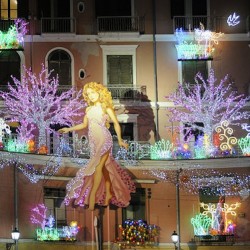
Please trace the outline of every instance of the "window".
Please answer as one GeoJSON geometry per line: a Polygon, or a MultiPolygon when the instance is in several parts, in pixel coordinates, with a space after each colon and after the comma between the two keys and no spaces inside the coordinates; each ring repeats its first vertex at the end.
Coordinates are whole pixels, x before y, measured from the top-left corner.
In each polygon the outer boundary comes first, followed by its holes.
{"type": "Polygon", "coordinates": [[[1,9],[0,7],[1,15],[1,19],[16,19],[17,17],[17,1],[15,0],[2,0],[0,1],[1,3],[1,9]]]}
{"type": "Polygon", "coordinates": [[[58,74],[59,80],[59,84],[62,85],[72,85],[71,70],[71,58],[69,54],[65,51],[61,49],[58,49],[51,52],[48,57],[48,69],[49,73],[52,69],[51,77],[56,77],[58,74]]]}
{"type": "Polygon", "coordinates": [[[44,203],[48,210],[47,211],[47,218],[50,214],[51,215],[55,218],[56,227],[66,225],[66,211],[65,206],[63,202],[65,195],[65,189],[55,188],[44,188],[44,203]]]}
{"type": "Polygon", "coordinates": [[[127,207],[122,209],[122,220],[124,221],[128,219],[139,220],[139,219],[144,220],[146,219],[145,213],[146,211],[146,199],[145,188],[137,188],[135,193],[131,193],[131,198],[130,205],[127,207]]]}
{"type": "Polygon", "coordinates": [[[118,85],[116,84],[123,85],[136,85],[136,49],[139,45],[102,45],[101,47],[103,51],[103,80],[105,85],[118,85]]]}
{"type": "Polygon", "coordinates": [[[37,1],[38,3],[38,8],[39,18],[44,17],[58,18],[59,17],[70,17],[70,0],[45,0],[41,1],[37,1]]]}
{"type": "Polygon", "coordinates": [[[194,78],[197,73],[200,72],[204,78],[205,79],[207,79],[208,75],[208,68],[207,61],[202,61],[196,60],[198,61],[183,61],[182,64],[182,82],[193,84],[194,84],[194,78]]]}
{"type": "Polygon", "coordinates": [[[120,1],[114,0],[107,0],[105,1],[101,0],[97,0],[95,1],[96,11],[96,16],[131,16],[131,0],[118,0],[120,1]]]}
{"type": "Polygon", "coordinates": [[[18,79],[20,80],[21,79],[20,64],[21,60],[19,54],[15,51],[1,51],[0,54],[0,87],[6,90],[8,82],[12,83],[13,82],[11,76],[13,76],[18,79]]]}
{"type": "Polygon", "coordinates": [[[108,55],[107,58],[107,63],[108,67],[107,71],[108,79],[108,84],[112,85],[113,84],[120,84],[133,85],[133,70],[132,59],[132,55],[108,55]]]}

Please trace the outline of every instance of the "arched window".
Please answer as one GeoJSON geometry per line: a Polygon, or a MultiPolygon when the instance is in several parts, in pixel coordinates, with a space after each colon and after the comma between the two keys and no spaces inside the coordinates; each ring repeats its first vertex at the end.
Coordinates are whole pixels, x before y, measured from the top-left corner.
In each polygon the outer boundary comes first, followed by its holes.
{"type": "Polygon", "coordinates": [[[20,80],[21,79],[20,64],[21,60],[19,54],[15,51],[1,51],[0,54],[0,85],[1,89],[5,89],[9,81],[11,84],[13,81],[11,77],[12,76],[20,80]]]}
{"type": "Polygon", "coordinates": [[[51,77],[56,77],[57,74],[59,78],[59,85],[72,85],[71,70],[71,58],[69,54],[65,51],[61,49],[59,49],[51,52],[48,57],[48,69],[49,73],[52,69],[51,77]]]}

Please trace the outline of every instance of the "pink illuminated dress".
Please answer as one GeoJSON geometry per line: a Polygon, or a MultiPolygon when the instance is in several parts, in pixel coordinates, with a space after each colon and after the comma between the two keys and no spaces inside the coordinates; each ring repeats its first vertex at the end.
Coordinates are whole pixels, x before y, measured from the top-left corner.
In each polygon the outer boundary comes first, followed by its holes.
{"type": "MultiPolygon", "coordinates": [[[[88,133],[90,145],[90,158],[87,164],[78,171],[75,178],[74,178],[66,185],[67,193],[65,199],[65,204],[68,205],[72,200],[74,205],[84,206],[88,204],[89,195],[92,187],[95,169],[99,162],[102,155],[109,151],[110,153],[104,167],[107,169],[111,183],[111,188],[112,196],[110,203],[120,207],[125,207],[129,205],[130,197],[130,193],[135,191],[135,186],[128,173],[123,169],[119,165],[112,156],[112,148],[113,144],[111,135],[105,124],[108,117],[107,115],[103,113],[101,106],[92,106],[86,114],[88,119],[88,133]]],[[[105,181],[103,176],[101,182],[101,183],[96,193],[95,200],[95,204],[104,205],[105,199],[105,181]]]]}

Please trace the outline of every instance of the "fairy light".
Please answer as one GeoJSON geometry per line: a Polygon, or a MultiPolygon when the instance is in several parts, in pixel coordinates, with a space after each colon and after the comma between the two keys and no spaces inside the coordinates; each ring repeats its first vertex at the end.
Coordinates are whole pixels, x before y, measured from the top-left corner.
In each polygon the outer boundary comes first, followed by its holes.
{"type": "Polygon", "coordinates": [[[233,129],[229,127],[229,122],[227,121],[222,121],[220,125],[215,128],[215,130],[219,135],[219,140],[223,142],[220,145],[220,149],[223,151],[229,150],[232,155],[232,145],[238,144],[237,143],[237,138],[233,136],[231,136],[233,133],[233,129]]]}
{"type": "MultiPolygon", "coordinates": [[[[167,108],[170,112],[170,122],[180,122],[184,124],[188,124],[193,130],[197,129],[203,132],[203,134],[207,135],[210,141],[209,146],[213,147],[212,138],[213,140],[213,133],[216,127],[221,125],[223,121],[227,120],[230,125],[240,125],[240,120],[248,119],[250,115],[250,111],[244,111],[243,109],[246,105],[250,97],[244,97],[244,95],[239,95],[232,89],[232,85],[227,83],[229,76],[225,76],[218,85],[214,73],[215,71],[211,70],[207,80],[204,80],[201,74],[199,72],[195,77],[195,84],[191,84],[187,83],[178,85],[177,91],[165,97],[169,100],[173,102],[174,106],[173,108],[167,108]],[[204,125],[199,127],[196,122],[202,123],[204,125]]],[[[207,150],[211,153],[213,152],[213,148],[207,150]]]]}
{"type": "Polygon", "coordinates": [[[27,126],[25,123],[34,125],[38,129],[39,135],[39,139],[38,143],[39,147],[46,144],[46,132],[55,132],[49,127],[54,124],[60,124],[68,127],[74,123],[76,118],[82,117],[85,104],[81,98],[81,91],[77,92],[72,88],[67,91],[63,91],[60,95],[58,94],[59,84],[58,78],[50,78],[51,71],[48,75],[44,66],[43,65],[39,77],[29,69],[24,68],[26,75],[23,75],[21,81],[13,77],[13,84],[8,83],[8,92],[0,91],[0,97],[4,100],[4,104],[11,121],[18,121],[22,122],[21,125],[27,126]]]}
{"type": "Polygon", "coordinates": [[[239,24],[240,22],[239,18],[241,17],[238,15],[236,15],[235,11],[234,13],[228,16],[227,21],[228,26],[235,26],[239,24]]]}
{"type": "Polygon", "coordinates": [[[27,33],[27,25],[28,23],[23,19],[19,19],[21,18],[14,20],[14,25],[11,25],[7,32],[4,32],[0,31],[0,50],[9,49],[22,49],[24,44],[24,37],[27,33]]]}
{"type": "Polygon", "coordinates": [[[169,140],[165,140],[163,139],[157,142],[153,145],[152,145],[150,149],[151,155],[151,159],[167,159],[172,158],[173,145],[169,140]]]}
{"type": "Polygon", "coordinates": [[[46,217],[47,207],[42,203],[43,204],[39,204],[35,207],[31,209],[31,213],[30,220],[32,224],[40,225],[41,228],[44,229],[46,225],[46,217]]]}
{"type": "Polygon", "coordinates": [[[191,224],[193,225],[194,231],[194,235],[199,235],[197,236],[204,235],[209,235],[209,231],[211,227],[212,221],[212,220],[209,216],[199,213],[199,214],[192,218],[191,219],[191,224]]]}
{"type": "Polygon", "coordinates": [[[156,244],[155,239],[155,237],[159,235],[159,227],[155,225],[148,225],[145,221],[141,220],[136,220],[128,219],[123,222],[123,225],[119,225],[119,230],[121,235],[120,239],[119,236],[116,241],[121,247],[142,246],[152,246],[156,244]]]}
{"type": "Polygon", "coordinates": [[[240,146],[240,150],[241,149],[244,156],[250,156],[250,137],[248,136],[244,138],[240,138],[238,141],[238,145],[240,146]]]}
{"type": "MultiPolygon", "coordinates": [[[[236,172],[230,172],[224,173],[217,170],[211,169],[204,169],[196,165],[196,168],[188,169],[183,169],[179,175],[179,187],[187,193],[198,195],[201,189],[208,195],[213,195],[215,189],[218,194],[222,195],[231,196],[236,196],[240,195],[243,190],[250,191],[249,185],[250,179],[250,175],[246,174],[240,174],[236,172]]],[[[161,181],[176,184],[176,170],[171,170],[155,169],[153,170],[145,170],[143,174],[153,176],[161,181]]]]}

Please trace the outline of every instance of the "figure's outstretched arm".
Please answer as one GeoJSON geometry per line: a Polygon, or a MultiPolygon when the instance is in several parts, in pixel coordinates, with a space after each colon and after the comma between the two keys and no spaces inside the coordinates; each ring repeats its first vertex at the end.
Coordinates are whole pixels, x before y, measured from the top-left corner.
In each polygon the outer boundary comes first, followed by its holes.
{"type": "Polygon", "coordinates": [[[84,116],[83,121],[83,122],[79,124],[68,128],[69,127],[65,127],[58,130],[59,133],[68,133],[68,132],[80,130],[86,128],[88,123],[87,116],[84,116]]]}
{"type": "Polygon", "coordinates": [[[126,149],[128,148],[128,144],[123,141],[121,134],[121,128],[119,123],[117,119],[117,117],[113,110],[114,109],[107,108],[107,110],[106,111],[110,118],[113,122],[114,124],[114,128],[117,135],[118,141],[119,146],[121,147],[125,147],[126,149]]]}

